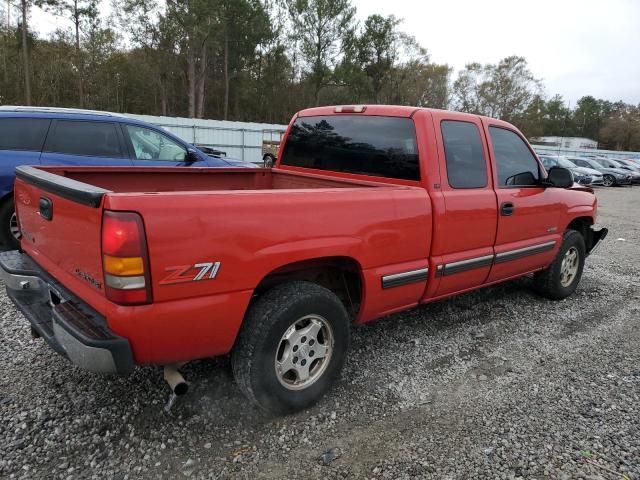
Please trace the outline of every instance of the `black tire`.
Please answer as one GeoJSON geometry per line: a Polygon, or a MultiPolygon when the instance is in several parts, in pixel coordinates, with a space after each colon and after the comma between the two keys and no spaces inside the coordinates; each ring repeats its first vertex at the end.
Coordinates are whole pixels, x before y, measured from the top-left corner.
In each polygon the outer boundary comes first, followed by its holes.
{"type": "Polygon", "coordinates": [[[272,168],[275,164],[275,159],[272,155],[268,154],[267,154],[263,156],[264,167],[267,168],[272,168]]]}
{"type": "Polygon", "coordinates": [[[576,289],[580,281],[584,266],[586,255],[585,241],[582,235],[578,232],[574,230],[567,230],[564,235],[562,244],[552,264],[547,269],[534,273],[534,287],[537,292],[544,297],[555,300],[563,299],[571,295],[576,289]],[[577,253],[577,270],[569,284],[563,285],[561,277],[562,273],[563,260],[567,254],[573,247],[577,253]]]}
{"type": "Polygon", "coordinates": [[[617,184],[616,179],[613,175],[605,174],[603,178],[603,185],[606,186],[616,186],[617,184]]]}
{"type": "Polygon", "coordinates": [[[280,414],[292,413],[309,407],[323,397],[340,373],[345,360],[350,341],[350,321],[345,307],[335,294],[327,289],[312,283],[301,281],[294,281],[273,287],[250,306],[231,356],[232,367],[235,379],[241,391],[252,401],[261,408],[271,413],[280,414]],[[293,390],[284,386],[278,376],[275,363],[276,357],[280,353],[282,336],[300,319],[310,315],[320,315],[330,326],[333,338],[332,349],[326,365],[318,374],[317,379],[304,389],[293,390]]]}
{"type": "Polygon", "coordinates": [[[0,241],[2,250],[14,250],[19,248],[20,244],[19,240],[14,235],[11,230],[11,223],[14,218],[15,210],[13,199],[10,197],[0,205],[0,241]]]}

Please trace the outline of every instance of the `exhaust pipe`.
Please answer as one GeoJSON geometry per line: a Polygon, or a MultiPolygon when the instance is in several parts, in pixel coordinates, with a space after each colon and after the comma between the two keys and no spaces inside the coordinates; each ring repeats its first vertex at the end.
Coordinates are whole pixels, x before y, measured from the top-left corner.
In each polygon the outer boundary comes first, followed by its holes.
{"type": "Polygon", "coordinates": [[[181,364],[173,364],[164,366],[164,378],[174,395],[179,396],[186,394],[188,390],[188,384],[185,380],[181,373],[178,371],[178,367],[183,365],[181,364]]]}

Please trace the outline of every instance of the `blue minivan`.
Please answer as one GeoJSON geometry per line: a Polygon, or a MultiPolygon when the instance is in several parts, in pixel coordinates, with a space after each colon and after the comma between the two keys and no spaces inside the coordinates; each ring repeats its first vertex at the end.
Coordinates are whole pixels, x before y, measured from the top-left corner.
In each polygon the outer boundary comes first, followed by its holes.
{"type": "Polygon", "coordinates": [[[6,248],[13,249],[18,247],[20,234],[16,220],[13,201],[13,186],[15,178],[15,167],[21,165],[137,166],[186,166],[193,165],[211,167],[255,167],[250,163],[208,155],[164,129],[122,115],[105,112],[61,108],[0,106],[0,241],[6,248]]]}

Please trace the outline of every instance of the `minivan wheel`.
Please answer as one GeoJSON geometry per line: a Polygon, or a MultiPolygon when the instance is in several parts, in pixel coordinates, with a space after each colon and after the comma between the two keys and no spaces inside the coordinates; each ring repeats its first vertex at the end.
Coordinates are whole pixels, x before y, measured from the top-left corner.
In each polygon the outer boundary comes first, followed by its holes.
{"type": "Polygon", "coordinates": [[[265,154],[263,158],[264,166],[266,168],[271,168],[273,167],[275,163],[275,159],[272,155],[268,154],[265,154]]]}
{"type": "Polygon", "coordinates": [[[605,186],[614,186],[616,182],[615,177],[612,175],[604,175],[603,180],[604,187],[605,186]]]}
{"type": "Polygon", "coordinates": [[[576,289],[580,281],[584,266],[586,255],[586,250],[583,236],[578,232],[574,230],[567,230],[564,235],[562,244],[552,264],[547,269],[534,273],[534,288],[540,294],[548,298],[556,300],[563,299],[571,295],[576,289]]]}
{"type": "Polygon", "coordinates": [[[9,198],[0,205],[0,240],[3,250],[14,250],[19,248],[20,244],[21,234],[19,228],[15,211],[13,199],[9,198]]]}
{"type": "Polygon", "coordinates": [[[338,297],[330,290],[313,283],[302,281],[293,281],[276,286],[257,299],[250,307],[233,350],[231,359],[234,376],[241,391],[261,409],[278,414],[292,413],[309,407],[315,403],[328,391],[343,367],[350,339],[350,322],[346,309],[338,297]]]}

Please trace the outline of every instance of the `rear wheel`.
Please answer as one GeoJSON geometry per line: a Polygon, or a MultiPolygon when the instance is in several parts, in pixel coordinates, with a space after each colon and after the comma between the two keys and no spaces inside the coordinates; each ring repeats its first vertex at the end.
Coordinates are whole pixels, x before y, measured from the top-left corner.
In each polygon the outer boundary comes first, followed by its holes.
{"type": "Polygon", "coordinates": [[[615,177],[612,175],[607,175],[609,174],[605,175],[604,174],[603,181],[604,186],[614,186],[616,183],[615,177]]]}
{"type": "Polygon", "coordinates": [[[0,205],[0,241],[4,250],[14,250],[19,248],[20,244],[21,234],[18,225],[13,199],[9,198],[0,205]]]}
{"type": "Polygon", "coordinates": [[[348,315],[342,303],[334,293],[318,285],[308,282],[296,281],[277,286],[267,292],[250,307],[232,354],[232,365],[235,379],[243,393],[261,408],[272,413],[290,413],[304,409],[315,403],[327,392],[342,369],[349,344],[350,326],[348,315]]]}
{"type": "Polygon", "coordinates": [[[586,256],[586,250],[583,236],[578,232],[574,230],[567,230],[564,235],[562,244],[552,264],[547,269],[534,273],[534,287],[538,293],[548,298],[557,300],[566,298],[572,294],[576,289],[581,277],[586,256]]]}

